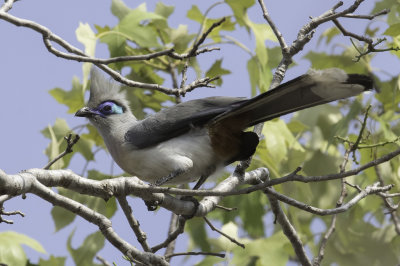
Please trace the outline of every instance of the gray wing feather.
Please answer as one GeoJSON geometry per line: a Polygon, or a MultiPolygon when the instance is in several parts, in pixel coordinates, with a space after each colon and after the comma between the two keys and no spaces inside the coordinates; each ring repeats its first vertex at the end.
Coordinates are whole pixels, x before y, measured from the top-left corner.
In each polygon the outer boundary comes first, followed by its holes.
{"type": "Polygon", "coordinates": [[[205,98],[186,102],[165,109],[148,117],[131,127],[125,135],[125,140],[137,148],[141,149],[155,145],[159,143],[186,133],[192,128],[198,126],[202,126],[217,116],[231,110],[239,105],[246,100],[244,98],[228,97],[209,97],[205,98]]]}

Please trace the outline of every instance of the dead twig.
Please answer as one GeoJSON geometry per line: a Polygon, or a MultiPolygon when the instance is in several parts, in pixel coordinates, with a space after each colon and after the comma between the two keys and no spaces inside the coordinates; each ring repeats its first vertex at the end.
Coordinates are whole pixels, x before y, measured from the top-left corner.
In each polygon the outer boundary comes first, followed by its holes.
{"type": "Polygon", "coordinates": [[[79,135],[75,135],[74,139],[72,139],[72,134],[67,135],[69,136],[64,137],[67,143],[67,146],[65,150],[55,158],[49,162],[46,166],[43,167],[43,169],[47,170],[56,162],[62,158],[66,155],[73,152],[72,147],[78,142],[80,138],[79,135]]]}

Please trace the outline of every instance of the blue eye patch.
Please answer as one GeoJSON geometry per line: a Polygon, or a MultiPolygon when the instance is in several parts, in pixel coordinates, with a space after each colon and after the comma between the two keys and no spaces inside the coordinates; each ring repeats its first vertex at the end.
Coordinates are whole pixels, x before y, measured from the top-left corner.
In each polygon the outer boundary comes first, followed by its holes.
{"type": "Polygon", "coordinates": [[[114,102],[110,101],[108,101],[101,103],[96,109],[96,110],[100,115],[104,117],[113,114],[122,114],[124,110],[123,111],[123,107],[120,106],[114,102]]]}

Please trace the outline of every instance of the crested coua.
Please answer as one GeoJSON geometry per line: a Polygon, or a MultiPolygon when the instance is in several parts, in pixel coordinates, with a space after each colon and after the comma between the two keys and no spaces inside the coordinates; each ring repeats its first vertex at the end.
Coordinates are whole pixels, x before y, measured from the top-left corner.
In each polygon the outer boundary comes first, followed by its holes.
{"type": "Polygon", "coordinates": [[[188,183],[200,179],[194,188],[199,188],[206,178],[218,169],[236,161],[247,159],[254,154],[259,141],[256,133],[243,131],[247,128],[262,122],[299,110],[354,96],[372,88],[373,82],[368,76],[356,74],[347,74],[342,70],[341,69],[310,70],[307,74],[300,76],[258,96],[251,99],[231,97],[211,97],[184,102],[151,115],[140,121],[132,114],[127,99],[117,83],[108,80],[95,69],[91,73],[90,97],[87,106],[77,111],[75,115],[81,117],[87,117],[100,133],[110,153],[117,164],[128,173],[156,185],[188,183]]]}

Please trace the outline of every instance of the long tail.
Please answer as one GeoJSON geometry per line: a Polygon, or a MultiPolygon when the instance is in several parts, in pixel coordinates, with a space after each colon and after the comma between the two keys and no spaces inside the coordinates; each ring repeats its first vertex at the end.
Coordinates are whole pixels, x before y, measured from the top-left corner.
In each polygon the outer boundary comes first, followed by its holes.
{"type": "Polygon", "coordinates": [[[300,76],[269,91],[249,100],[243,102],[238,106],[229,111],[222,114],[214,120],[214,123],[223,123],[227,119],[240,118],[245,119],[244,128],[290,113],[307,108],[350,97],[355,96],[367,90],[371,90],[373,86],[373,82],[371,78],[367,76],[358,74],[347,74],[341,69],[334,68],[323,70],[310,70],[307,74],[300,76]]]}

